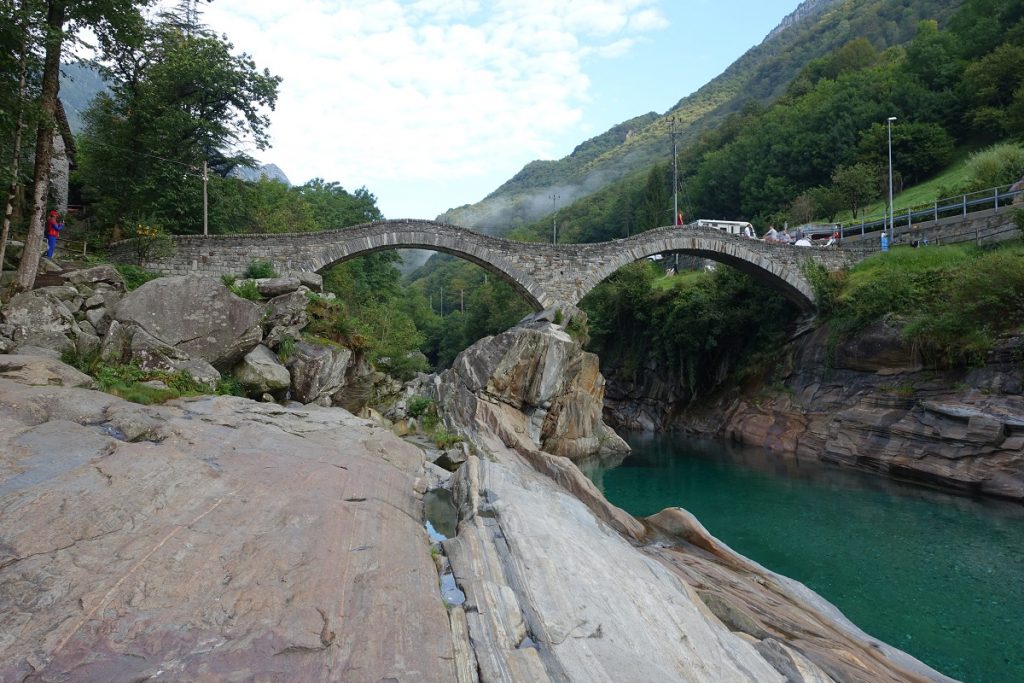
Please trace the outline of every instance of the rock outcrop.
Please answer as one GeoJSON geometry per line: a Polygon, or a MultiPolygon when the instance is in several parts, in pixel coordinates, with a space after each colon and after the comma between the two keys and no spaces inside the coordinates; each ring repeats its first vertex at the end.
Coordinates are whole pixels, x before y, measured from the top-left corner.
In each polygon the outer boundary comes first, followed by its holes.
{"type": "Polygon", "coordinates": [[[288,408],[231,397],[203,397],[147,408],[77,386],[87,383],[55,360],[0,355],[0,662],[1,681],[221,681],[225,680],[338,681],[456,681],[449,620],[437,589],[437,575],[421,520],[422,453],[385,431],[340,409],[288,408]]]}
{"type": "Polygon", "coordinates": [[[479,341],[459,355],[451,369],[440,376],[436,394],[443,407],[443,412],[464,424],[471,424],[477,399],[481,397],[512,409],[507,415],[509,428],[521,435],[535,447],[554,454],[576,459],[625,452],[629,449],[622,439],[603,422],[604,380],[600,373],[596,355],[585,352],[566,332],[564,327],[540,315],[529,317],[513,329],[479,341]]]}
{"type": "Polygon", "coordinates": [[[170,277],[154,279],[128,294],[119,272],[109,265],[61,274],[65,285],[45,287],[15,296],[0,311],[0,352],[44,353],[56,358],[68,353],[87,360],[94,355],[107,364],[134,364],[146,372],[185,373],[212,392],[226,375],[234,378],[250,397],[271,400],[290,398],[302,402],[362,409],[370,395],[371,371],[362,355],[329,340],[309,337],[304,331],[313,318],[308,309],[312,299],[330,300],[333,295],[312,293],[322,288],[322,278],[314,273],[290,273],[286,277],[248,281],[255,288],[273,299],[255,302],[237,296],[217,278],[170,277]],[[287,366],[272,352],[288,358],[287,366]]]}
{"type": "Polygon", "coordinates": [[[640,383],[627,386],[610,380],[616,400],[610,403],[607,415],[612,424],[657,430],[678,429],[722,437],[801,458],[820,459],[968,494],[1024,500],[1024,369],[1019,360],[1024,352],[1024,337],[1007,337],[990,353],[984,366],[967,370],[947,370],[929,365],[916,350],[901,339],[899,323],[883,320],[863,332],[856,340],[830,345],[826,328],[813,328],[787,345],[780,359],[782,390],[759,387],[722,390],[716,395],[691,403],[688,395],[648,372],[640,383]]]}
{"type": "Polygon", "coordinates": [[[140,329],[191,357],[201,358],[220,370],[229,369],[262,339],[261,317],[263,312],[261,306],[236,296],[217,278],[179,276],[159,278],[147,282],[122,300],[115,310],[114,317],[121,325],[140,329]]]}

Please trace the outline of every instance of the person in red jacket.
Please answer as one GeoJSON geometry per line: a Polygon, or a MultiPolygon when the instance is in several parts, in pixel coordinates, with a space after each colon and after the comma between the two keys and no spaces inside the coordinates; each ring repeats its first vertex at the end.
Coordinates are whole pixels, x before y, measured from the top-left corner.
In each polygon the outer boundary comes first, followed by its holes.
{"type": "Polygon", "coordinates": [[[58,235],[65,225],[59,221],[59,213],[55,210],[51,210],[46,225],[46,235],[48,243],[46,258],[52,259],[54,254],[58,235]]]}

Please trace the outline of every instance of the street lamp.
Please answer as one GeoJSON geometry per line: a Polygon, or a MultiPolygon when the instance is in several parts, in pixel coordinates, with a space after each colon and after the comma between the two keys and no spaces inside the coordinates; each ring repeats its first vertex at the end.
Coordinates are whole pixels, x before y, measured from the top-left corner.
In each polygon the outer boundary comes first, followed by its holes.
{"type": "Polygon", "coordinates": [[[557,214],[557,202],[560,198],[560,194],[552,194],[551,197],[553,204],[553,244],[557,244],[557,226],[556,222],[557,214]]]}
{"type": "Polygon", "coordinates": [[[890,246],[893,242],[894,234],[893,199],[893,182],[892,159],[892,149],[891,134],[892,124],[896,119],[896,117],[888,117],[887,121],[888,135],[888,160],[889,182],[889,238],[890,246]]]}

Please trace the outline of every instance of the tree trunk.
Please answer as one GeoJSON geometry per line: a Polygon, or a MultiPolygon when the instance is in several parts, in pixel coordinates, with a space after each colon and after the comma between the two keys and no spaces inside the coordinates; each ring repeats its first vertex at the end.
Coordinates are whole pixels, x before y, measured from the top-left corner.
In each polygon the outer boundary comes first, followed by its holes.
{"type": "Polygon", "coordinates": [[[20,165],[20,157],[22,134],[24,126],[24,102],[27,64],[28,24],[26,7],[23,1],[21,8],[21,22],[22,38],[19,54],[19,76],[18,105],[11,166],[11,182],[9,188],[2,229],[0,233],[0,272],[2,270],[9,234],[12,214],[19,184],[18,180],[20,165]]]}
{"type": "Polygon", "coordinates": [[[59,85],[59,71],[66,6],[66,0],[49,0],[46,22],[46,46],[40,103],[41,117],[37,132],[35,154],[32,208],[25,244],[14,287],[21,292],[32,288],[37,274],[42,247],[46,206],[50,175],[50,166],[53,148],[53,137],[56,125],[56,110],[59,85]]]}

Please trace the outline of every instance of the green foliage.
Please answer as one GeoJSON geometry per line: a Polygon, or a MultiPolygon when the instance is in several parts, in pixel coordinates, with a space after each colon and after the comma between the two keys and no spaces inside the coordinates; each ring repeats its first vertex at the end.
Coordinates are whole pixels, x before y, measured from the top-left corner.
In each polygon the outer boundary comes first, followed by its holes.
{"type": "Polygon", "coordinates": [[[245,397],[247,393],[244,385],[232,375],[224,375],[218,383],[215,393],[219,395],[227,395],[241,397],[245,397]]]}
{"type": "Polygon", "coordinates": [[[160,274],[149,271],[137,266],[131,265],[117,265],[116,267],[124,280],[128,291],[132,291],[148,281],[158,278],[160,274]]]}
{"type": "Polygon", "coordinates": [[[888,315],[905,321],[904,336],[915,345],[934,363],[946,366],[972,365],[983,361],[995,338],[1024,324],[1024,308],[1020,303],[1024,298],[1024,246],[1016,243],[996,250],[984,251],[964,246],[929,247],[922,249],[898,249],[872,257],[853,268],[843,282],[826,319],[839,336],[850,336],[888,315]]]}
{"type": "Polygon", "coordinates": [[[442,449],[452,448],[455,444],[462,442],[463,438],[459,435],[448,431],[444,429],[436,429],[430,432],[430,437],[435,446],[442,449]]]}
{"type": "Polygon", "coordinates": [[[763,373],[766,360],[784,340],[786,327],[797,313],[795,307],[775,292],[763,289],[743,274],[726,267],[679,280],[677,287],[667,290],[653,286],[659,272],[645,260],[622,269],[589,294],[581,304],[589,319],[591,338],[588,349],[597,353],[606,367],[623,379],[639,380],[646,368],[655,367],[662,381],[677,382],[695,396],[712,389],[720,379],[720,367],[731,369],[739,378],[763,373]]]}
{"type": "Polygon", "coordinates": [[[242,277],[254,279],[273,278],[279,277],[273,266],[270,262],[257,260],[250,263],[242,277]]]}
{"type": "Polygon", "coordinates": [[[260,293],[257,284],[252,280],[241,280],[236,283],[229,284],[229,289],[237,296],[252,301],[261,301],[263,297],[260,293]]]}
{"type": "Polygon", "coordinates": [[[1017,143],[1001,143],[979,151],[971,155],[967,162],[967,180],[959,190],[965,192],[983,190],[1012,184],[1024,177],[1024,145],[1017,143]]]}
{"type": "Polygon", "coordinates": [[[409,415],[415,418],[420,418],[429,410],[434,409],[435,402],[428,397],[416,395],[411,397],[408,402],[407,407],[409,415]]]}
{"type": "Polygon", "coordinates": [[[137,40],[114,49],[103,63],[112,91],[99,94],[85,115],[86,130],[79,140],[77,179],[99,220],[117,230],[131,212],[146,212],[177,232],[198,233],[202,228],[202,169],[205,161],[214,176],[225,176],[236,164],[251,165],[251,157],[237,152],[239,140],[248,139],[259,149],[266,149],[270,110],[275,105],[279,78],[258,70],[247,54],[235,55],[231,43],[204,30],[184,32],[171,25],[161,23],[138,27],[137,40]]]}
{"type": "Polygon", "coordinates": [[[283,362],[286,362],[294,354],[295,350],[296,340],[292,337],[286,334],[280,341],[278,346],[277,353],[278,358],[283,362]]]}

